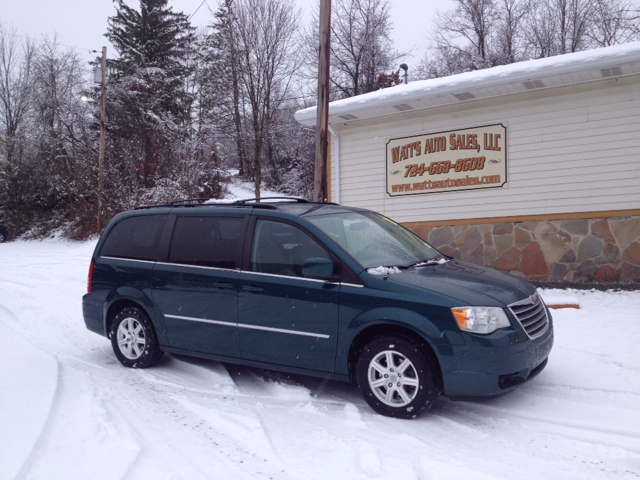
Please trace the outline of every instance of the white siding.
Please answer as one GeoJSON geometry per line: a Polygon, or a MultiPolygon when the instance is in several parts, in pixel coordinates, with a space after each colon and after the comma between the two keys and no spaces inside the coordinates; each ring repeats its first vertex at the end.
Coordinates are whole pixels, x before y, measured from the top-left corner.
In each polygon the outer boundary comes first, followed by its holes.
{"type": "MultiPolygon", "coordinates": [[[[340,137],[340,202],[345,205],[364,207],[379,211],[400,222],[437,221],[491,217],[570,213],[630,209],[640,209],[640,76],[633,76],[516,94],[496,99],[476,101],[403,113],[350,123],[331,125],[340,137]],[[466,128],[504,122],[508,125],[508,188],[438,193],[389,198],[385,195],[385,161],[386,143],[391,138],[466,128]]],[[[332,198],[335,198],[335,163],[332,161],[332,198]]],[[[331,158],[337,154],[334,147],[331,158]]]]}

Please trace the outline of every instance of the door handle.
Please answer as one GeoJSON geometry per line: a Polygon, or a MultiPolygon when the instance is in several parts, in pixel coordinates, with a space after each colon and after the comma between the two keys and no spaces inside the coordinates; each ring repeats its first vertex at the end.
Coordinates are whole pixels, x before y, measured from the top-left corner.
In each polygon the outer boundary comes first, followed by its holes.
{"type": "Polygon", "coordinates": [[[233,285],[229,283],[218,282],[214,282],[213,285],[216,288],[225,289],[229,289],[233,288],[233,285]]]}
{"type": "Polygon", "coordinates": [[[250,292],[261,292],[265,289],[256,285],[245,285],[241,288],[244,290],[250,292]]]}

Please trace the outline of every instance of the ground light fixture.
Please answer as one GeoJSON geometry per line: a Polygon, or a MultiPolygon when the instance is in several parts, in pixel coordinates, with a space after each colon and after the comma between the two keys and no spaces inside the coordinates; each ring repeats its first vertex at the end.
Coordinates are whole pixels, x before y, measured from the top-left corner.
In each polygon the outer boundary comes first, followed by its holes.
{"type": "Polygon", "coordinates": [[[408,84],[408,68],[407,64],[404,63],[399,66],[400,68],[400,69],[404,70],[404,74],[403,76],[405,85],[406,84],[408,84]]]}

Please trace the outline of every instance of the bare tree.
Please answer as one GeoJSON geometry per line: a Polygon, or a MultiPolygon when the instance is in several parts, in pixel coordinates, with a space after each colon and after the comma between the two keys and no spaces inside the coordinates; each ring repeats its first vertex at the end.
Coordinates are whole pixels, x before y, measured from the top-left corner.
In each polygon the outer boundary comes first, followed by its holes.
{"type": "Polygon", "coordinates": [[[438,50],[451,53],[456,52],[462,57],[467,59],[468,69],[482,68],[493,64],[491,49],[491,39],[498,15],[496,4],[493,0],[456,0],[454,10],[437,15],[436,28],[433,40],[438,50]]]}
{"type": "Polygon", "coordinates": [[[533,58],[540,58],[574,52],[594,47],[626,42],[640,38],[640,19],[630,0],[456,0],[456,7],[452,10],[438,15],[430,48],[416,69],[418,78],[433,78],[503,64],[507,64],[533,58]]]}
{"type": "Polygon", "coordinates": [[[587,36],[590,40],[592,45],[604,47],[636,40],[640,37],[640,25],[637,21],[637,11],[634,12],[632,3],[627,0],[596,0],[593,12],[593,22],[592,27],[587,32],[587,36]]]}
{"type": "Polygon", "coordinates": [[[24,43],[18,42],[15,30],[5,31],[0,23],[0,144],[3,148],[7,161],[11,163],[16,152],[16,138],[20,131],[25,125],[30,106],[32,65],[34,54],[34,44],[29,41],[24,43]]]}
{"type": "Polygon", "coordinates": [[[82,92],[87,90],[86,71],[82,65],[78,53],[69,49],[62,50],[55,35],[52,39],[45,39],[39,46],[33,60],[32,96],[34,121],[34,144],[38,146],[38,158],[42,165],[40,169],[47,175],[48,191],[43,199],[50,207],[62,202],[70,207],[79,202],[84,202],[85,195],[94,176],[88,174],[94,167],[91,154],[87,150],[93,133],[88,130],[92,118],[81,100],[82,92]]]}
{"type": "Polygon", "coordinates": [[[247,161],[247,153],[243,120],[243,93],[240,80],[240,64],[236,36],[235,0],[223,0],[214,15],[214,19],[204,44],[203,53],[206,61],[205,76],[202,82],[207,90],[206,95],[209,102],[207,115],[220,126],[223,131],[234,139],[239,174],[241,178],[252,170],[247,161]]]}
{"type": "Polygon", "coordinates": [[[0,59],[2,78],[0,90],[1,127],[7,140],[3,146],[7,159],[0,170],[0,202],[7,220],[18,234],[30,229],[36,233],[49,229],[61,227],[67,217],[73,219],[69,224],[80,224],[95,191],[95,171],[93,143],[95,135],[90,129],[92,119],[91,112],[80,99],[82,91],[86,91],[85,72],[76,53],[70,50],[62,50],[55,37],[38,42],[24,42],[22,48],[0,36],[0,59]]]}
{"type": "Polygon", "coordinates": [[[591,27],[596,0],[539,0],[532,10],[528,20],[528,40],[534,51],[534,56],[538,58],[561,54],[570,53],[582,50],[587,46],[587,33],[591,27]]]}
{"type": "Polygon", "coordinates": [[[531,53],[534,58],[543,58],[553,56],[559,54],[558,39],[557,40],[558,33],[557,20],[556,16],[552,10],[545,7],[546,3],[542,0],[536,0],[532,9],[526,20],[525,34],[531,53]]]}
{"type": "Polygon", "coordinates": [[[299,67],[296,48],[298,44],[296,35],[299,16],[292,0],[237,0],[235,20],[238,57],[240,65],[239,76],[246,95],[253,148],[253,162],[256,197],[260,197],[260,189],[262,180],[261,163],[268,133],[274,119],[275,114],[286,98],[293,75],[299,67]]]}
{"type": "MultiPolygon", "coordinates": [[[[391,36],[393,27],[390,12],[390,4],[388,0],[336,0],[332,8],[331,35],[331,82],[344,97],[350,97],[375,90],[379,75],[392,69],[394,62],[401,56],[394,50],[391,36]]],[[[317,49],[317,18],[311,23],[316,27],[312,30],[315,43],[317,49]]]]}
{"type": "Polygon", "coordinates": [[[496,54],[501,64],[509,64],[525,59],[527,54],[527,49],[525,43],[523,28],[526,17],[530,11],[532,6],[532,0],[499,0],[498,7],[498,16],[496,20],[495,33],[495,41],[496,54]]]}
{"type": "MultiPolygon", "coordinates": [[[[395,50],[392,38],[393,25],[391,19],[389,0],[333,0],[332,5],[330,59],[331,64],[330,79],[332,90],[330,98],[344,98],[369,92],[377,89],[380,74],[393,70],[395,62],[404,55],[395,50]]],[[[306,52],[307,78],[314,83],[317,79],[318,57],[318,16],[314,10],[310,22],[304,34],[304,47],[306,52]]]]}
{"type": "Polygon", "coordinates": [[[561,33],[560,43],[561,47],[561,53],[571,53],[585,49],[587,39],[586,35],[588,30],[592,24],[592,17],[596,3],[595,0],[555,0],[558,7],[558,13],[562,12],[561,33]]]}

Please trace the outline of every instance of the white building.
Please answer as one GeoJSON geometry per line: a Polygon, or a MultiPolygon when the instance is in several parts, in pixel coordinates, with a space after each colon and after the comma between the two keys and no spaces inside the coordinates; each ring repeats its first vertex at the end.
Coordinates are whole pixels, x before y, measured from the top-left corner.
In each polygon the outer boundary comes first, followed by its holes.
{"type": "MultiPolygon", "coordinates": [[[[330,184],[332,201],[376,210],[404,224],[445,253],[533,279],[591,281],[640,281],[640,42],[519,63],[437,79],[418,81],[330,103],[329,117],[331,134],[330,184]]],[[[298,111],[295,118],[302,123],[315,125],[316,107],[298,111]]]]}

